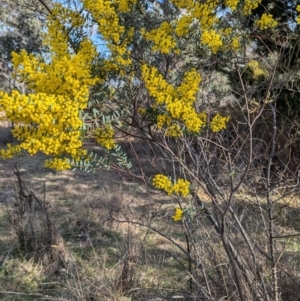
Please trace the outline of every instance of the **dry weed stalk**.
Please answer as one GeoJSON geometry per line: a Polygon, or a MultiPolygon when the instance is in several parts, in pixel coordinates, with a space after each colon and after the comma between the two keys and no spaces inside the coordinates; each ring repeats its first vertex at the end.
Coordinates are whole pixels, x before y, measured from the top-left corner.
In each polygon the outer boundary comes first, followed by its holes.
{"type": "Polygon", "coordinates": [[[17,179],[17,194],[14,202],[8,210],[8,217],[18,241],[18,247],[28,260],[32,258],[37,262],[43,265],[45,273],[52,276],[60,267],[66,264],[70,264],[70,258],[62,237],[57,230],[49,215],[48,205],[45,200],[41,201],[32,191],[27,188],[21,177],[19,169],[15,168],[14,172],[17,179]]]}
{"type": "Polygon", "coordinates": [[[137,281],[136,272],[136,266],[139,260],[140,256],[140,246],[134,237],[132,231],[128,228],[127,235],[124,241],[122,258],[120,260],[119,269],[118,267],[116,278],[116,286],[115,284],[116,291],[123,295],[128,293],[133,290],[134,286],[137,281]]]}

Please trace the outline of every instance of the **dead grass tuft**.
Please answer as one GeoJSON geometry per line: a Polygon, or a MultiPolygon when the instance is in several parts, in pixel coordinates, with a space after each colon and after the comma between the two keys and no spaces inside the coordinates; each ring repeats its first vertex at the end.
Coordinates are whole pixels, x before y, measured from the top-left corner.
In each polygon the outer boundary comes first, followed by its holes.
{"type": "Polygon", "coordinates": [[[27,260],[31,260],[32,259],[43,266],[46,275],[53,275],[60,268],[62,264],[69,261],[68,253],[63,240],[56,228],[49,214],[48,205],[45,200],[41,201],[33,192],[28,189],[21,178],[20,171],[16,168],[15,173],[17,180],[17,189],[14,203],[7,205],[8,220],[17,239],[18,247],[19,251],[24,255],[27,260]]]}

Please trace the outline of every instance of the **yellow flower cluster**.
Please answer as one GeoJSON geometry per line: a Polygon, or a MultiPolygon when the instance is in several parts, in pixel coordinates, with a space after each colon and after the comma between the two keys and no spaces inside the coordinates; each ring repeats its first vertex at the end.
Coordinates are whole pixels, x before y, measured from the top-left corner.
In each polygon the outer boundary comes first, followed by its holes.
{"type": "MultiPolygon", "coordinates": [[[[235,11],[241,1],[237,0],[213,1],[174,0],[172,0],[172,3],[185,12],[174,23],[164,22],[157,28],[146,32],[142,28],[141,33],[144,38],[153,42],[152,50],[167,54],[176,47],[176,41],[174,37],[174,33],[178,37],[182,37],[187,35],[192,31],[195,33],[200,30],[202,32],[201,39],[202,44],[209,47],[213,53],[217,53],[220,50],[238,50],[240,46],[239,43],[239,39],[235,37],[225,43],[224,37],[220,31],[216,29],[220,19],[217,15],[217,8],[221,5],[225,4],[231,11],[235,11]]],[[[254,9],[258,6],[261,0],[245,0],[243,10],[244,14],[248,15],[254,9]]],[[[180,52],[180,50],[176,48],[175,53],[180,52]]],[[[270,23],[269,25],[275,25],[270,23]]]]}
{"type": "Polygon", "coordinates": [[[214,29],[209,29],[211,30],[206,30],[202,33],[201,37],[201,41],[203,45],[207,45],[211,50],[214,54],[219,50],[222,48],[223,44],[221,37],[221,35],[217,33],[214,29]]]}
{"type": "Polygon", "coordinates": [[[175,96],[175,90],[173,86],[168,83],[155,67],[151,67],[145,64],[143,64],[141,69],[142,71],[142,75],[150,95],[154,98],[155,98],[157,104],[160,105],[167,103],[172,102],[175,96]]]}
{"type": "MultiPolygon", "coordinates": [[[[82,125],[82,121],[79,117],[79,104],[61,95],[49,95],[42,93],[23,95],[16,91],[12,91],[11,96],[4,92],[0,92],[0,110],[6,111],[6,118],[15,121],[15,128],[11,131],[14,137],[21,141],[20,147],[31,155],[33,155],[40,151],[48,155],[54,155],[54,156],[66,154],[71,156],[75,159],[84,154],[82,147],[81,134],[80,128],[82,125]]],[[[10,148],[7,148],[7,154],[11,153],[10,148]]]]}
{"type": "Polygon", "coordinates": [[[8,144],[7,145],[7,149],[0,149],[0,157],[4,159],[10,159],[14,157],[16,155],[21,153],[22,151],[21,147],[18,145],[12,146],[14,145],[8,144]]]}
{"type": "Polygon", "coordinates": [[[190,190],[190,182],[184,179],[178,179],[178,180],[173,186],[173,190],[175,194],[180,195],[184,197],[185,197],[189,194],[190,190]]]}
{"type": "Polygon", "coordinates": [[[268,77],[269,74],[267,70],[263,69],[258,61],[254,60],[250,60],[247,64],[246,66],[246,70],[248,69],[251,73],[251,75],[254,80],[259,80],[268,77]]]}
{"type": "Polygon", "coordinates": [[[32,90],[36,93],[45,93],[49,95],[63,95],[80,104],[80,108],[82,109],[86,107],[89,94],[89,87],[90,87],[100,80],[96,78],[92,78],[91,74],[92,62],[96,55],[96,51],[89,40],[85,40],[80,44],[80,48],[76,55],[71,55],[67,53],[64,55],[58,55],[54,54],[50,63],[43,62],[32,55],[30,55],[24,50],[19,54],[13,53],[13,64],[16,69],[15,74],[22,80],[28,82],[28,88],[32,90]]]}
{"type": "Polygon", "coordinates": [[[176,35],[180,37],[187,35],[189,32],[189,28],[192,22],[193,18],[194,17],[187,15],[183,15],[185,16],[181,16],[181,17],[177,22],[175,30],[176,35]]]}
{"type": "Polygon", "coordinates": [[[215,1],[207,1],[200,3],[195,1],[189,0],[171,0],[175,5],[180,8],[185,9],[190,12],[193,17],[199,20],[202,29],[209,29],[214,25],[218,23],[218,19],[216,15],[216,8],[223,4],[227,7],[232,11],[235,11],[240,3],[244,2],[244,7],[243,5],[242,11],[244,15],[250,15],[252,11],[258,7],[262,0],[243,0],[245,1],[235,0],[215,1]]]}
{"type": "Polygon", "coordinates": [[[129,45],[134,32],[132,28],[126,28],[121,24],[119,16],[120,13],[129,12],[137,0],[121,0],[117,1],[97,0],[83,0],[84,7],[91,13],[98,24],[98,31],[108,43],[107,47],[111,50],[111,58],[106,62],[105,71],[110,72],[108,71],[120,70],[121,66],[131,65],[129,45]]]}
{"type": "Polygon", "coordinates": [[[172,186],[173,188],[172,181],[167,176],[160,174],[156,174],[158,175],[155,175],[152,181],[153,186],[156,188],[164,190],[168,195],[171,195],[173,191],[172,186]]]}
{"type": "Polygon", "coordinates": [[[132,7],[136,2],[136,0],[119,0],[117,3],[117,11],[121,13],[130,12],[130,11],[132,7]]]}
{"type": "Polygon", "coordinates": [[[185,72],[184,77],[180,85],[177,87],[176,92],[178,98],[184,99],[184,101],[188,103],[193,104],[195,100],[195,96],[199,89],[199,85],[200,85],[202,79],[200,74],[194,69],[188,70],[190,71],[185,72]]]}
{"type": "Polygon", "coordinates": [[[218,132],[224,129],[226,129],[226,124],[229,120],[231,118],[227,117],[222,117],[221,115],[217,114],[216,114],[210,123],[210,129],[214,132],[218,132]]]}
{"type": "Polygon", "coordinates": [[[181,104],[184,102],[176,102],[176,101],[173,103],[168,105],[167,108],[173,118],[176,118],[176,116],[178,109],[181,110],[181,114],[180,118],[186,126],[187,130],[193,132],[198,133],[202,128],[205,124],[206,114],[204,113],[197,113],[193,107],[188,105],[185,107],[181,104]],[[174,112],[173,114],[171,113],[174,112]]]}
{"type": "Polygon", "coordinates": [[[145,116],[147,114],[147,110],[144,108],[138,108],[138,112],[141,116],[145,116]]]}
{"type": "Polygon", "coordinates": [[[274,20],[272,14],[268,14],[264,13],[261,17],[261,19],[257,21],[256,20],[256,25],[257,25],[259,29],[264,30],[269,28],[273,28],[277,26],[278,24],[278,22],[274,20]]]}
{"type": "Polygon", "coordinates": [[[156,124],[158,128],[158,129],[162,129],[163,127],[167,125],[168,127],[171,124],[172,120],[170,117],[165,114],[161,114],[157,116],[156,120],[156,124]]]}
{"type": "Polygon", "coordinates": [[[85,21],[83,16],[78,12],[67,8],[59,4],[55,4],[51,10],[51,14],[47,17],[47,33],[44,34],[43,40],[43,44],[48,47],[50,47],[50,50],[60,56],[64,56],[68,51],[69,46],[68,43],[69,40],[68,33],[66,26],[69,28],[81,27],[85,21]]]}
{"type": "Polygon", "coordinates": [[[224,36],[226,36],[226,37],[232,34],[233,28],[232,27],[228,27],[224,29],[220,29],[219,32],[220,33],[224,36]]]}
{"type": "MultiPolygon", "coordinates": [[[[93,61],[97,56],[97,52],[91,41],[85,38],[79,43],[77,49],[73,49],[69,43],[68,28],[83,27],[85,20],[81,14],[56,3],[47,20],[47,31],[44,35],[43,42],[49,48],[51,55],[45,59],[40,56],[36,56],[29,54],[24,50],[19,53],[13,53],[12,61],[15,68],[14,76],[19,80],[26,82],[27,86],[32,92],[27,95],[22,95],[16,91],[12,91],[11,95],[0,92],[0,110],[5,112],[7,118],[15,123],[15,127],[12,131],[13,136],[19,140],[21,144],[14,146],[9,146],[0,153],[1,157],[10,157],[24,149],[32,156],[40,151],[51,156],[70,156],[77,161],[87,154],[82,147],[81,133],[82,121],[79,116],[82,109],[86,108],[89,96],[89,88],[97,83],[99,79],[92,76],[93,61]]],[[[47,165],[58,169],[69,168],[65,159],[54,158],[54,161],[47,161],[47,165]]]]}
{"type": "Polygon", "coordinates": [[[222,41],[223,45],[221,49],[221,50],[225,51],[230,49],[236,51],[240,49],[240,46],[239,37],[238,37],[236,32],[233,32],[233,28],[231,27],[226,27],[228,28],[220,29],[218,30],[218,34],[222,37],[222,41]]]}
{"type": "Polygon", "coordinates": [[[237,7],[237,5],[239,2],[239,0],[225,0],[224,4],[229,8],[230,8],[231,11],[235,11],[237,7]]]}
{"type": "MultiPolygon", "coordinates": [[[[155,67],[150,67],[145,64],[142,67],[142,73],[145,84],[150,94],[155,100],[157,105],[163,105],[172,119],[182,121],[186,127],[188,131],[197,132],[205,125],[206,115],[197,113],[193,105],[196,99],[196,92],[198,91],[201,78],[201,76],[193,69],[185,73],[182,83],[176,88],[169,84],[167,82],[155,67]]],[[[169,125],[167,117],[158,117],[158,127],[162,127],[164,124],[169,125]]],[[[179,131],[173,127],[169,132],[174,134],[176,131],[176,137],[179,133],[179,131]]]]}
{"type": "MultiPolygon", "coordinates": [[[[217,1],[205,1],[205,3],[199,3],[199,1],[185,0],[172,0],[173,4],[175,4],[178,8],[186,10],[186,14],[180,17],[176,23],[171,25],[171,24],[165,21],[159,27],[148,32],[144,30],[141,31],[142,35],[148,40],[152,41],[154,45],[153,45],[152,49],[155,51],[159,51],[162,53],[167,54],[171,52],[176,46],[176,41],[173,36],[174,32],[178,37],[181,37],[188,34],[190,30],[192,24],[198,24],[201,28],[201,30],[210,30],[213,25],[217,24],[219,19],[216,15],[216,9],[220,3],[217,1]],[[173,30],[172,25],[175,25],[173,30]]],[[[214,43],[218,44],[218,36],[214,36],[210,44],[214,43]]],[[[238,0],[228,0],[228,3],[232,5],[238,0]]]]}
{"type": "Polygon", "coordinates": [[[122,66],[127,66],[131,64],[132,62],[130,55],[130,50],[128,49],[128,45],[133,33],[133,29],[131,29],[127,31],[128,35],[128,38],[124,40],[122,44],[117,45],[113,44],[109,44],[108,47],[110,50],[112,54],[111,58],[104,63],[106,64],[103,70],[107,72],[114,71],[119,71],[121,76],[126,74],[121,71],[123,70],[122,66]]]}
{"type": "MultiPolygon", "coordinates": [[[[48,16],[47,21],[47,27],[49,34],[45,33],[43,39],[43,44],[51,49],[58,56],[64,56],[68,51],[68,36],[67,32],[64,28],[64,22],[60,15],[63,17],[67,17],[69,22],[73,23],[71,20],[71,11],[64,8],[59,4],[55,4],[52,11],[51,15],[48,16]]],[[[77,16],[73,15],[77,20],[77,16]]]]}
{"type": "Polygon", "coordinates": [[[239,39],[236,37],[235,37],[231,40],[231,45],[230,43],[231,47],[235,50],[238,50],[240,47],[239,39]]]}
{"type": "Polygon", "coordinates": [[[171,2],[179,8],[183,9],[190,10],[194,7],[194,1],[192,0],[172,0],[171,2]]]}
{"type": "Polygon", "coordinates": [[[252,10],[256,9],[261,2],[263,0],[246,0],[244,1],[243,14],[246,15],[250,15],[252,11],[252,10]]]}
{"type": "MultiPolygon", "coordinates": [[[[221,1],[204,1],[182,0],[172,0],[172,3],[177,6],[177,7],[186,11],[186,14],[181,17],[177,22],[175,30],[177,36],[181,37],[189,33],[192,24],[194,29],[197,27],[193,26],[197,24],[202,28],[200,28],[202,31],[207,30],[219,22],[219,18],[216,15],[216,10],[219,5],[221,1]]],[[[239,0],[226,0],[230,3],[239,0]]]]}
{"type": "Polygon", "coordinates": [[[55,159],[50,159],[46,160],[44,166],[48,168],[57,170],[58,171],[66,170],[71,168],[71,166],[68,159],[66,158],[62,159],[58,158],[53,158],[55,159]]]}
{"type": "Polygon", "coordinates": [[[172,120],[173,119],[169,116],[165,114],[161,114],[157,116],[156,121],[157,128],[161,130],[164,127],[166,127],[166,130],[165,135],[168,136],[174,137],[178,137],[182,136],[182,132],[180,126],[177,124],[172,124],[171,126],[172,120]]]}
{"type": "Polygon", "coordinates": [[[195,132],[193,133],[198,133],[205,125],[206,119],[206,115],[204,112],[200,113],[197,113],[193,107],[186,107],[183,111],[182,117],[181,118],[185,125],[188,131],[195,132]]]}
{"type": "Polygon", "coordinates": [[[180,208],[176,208],[175,211],[175,213],[172,217],[172,219],[176,222],[181,221],[183,217],[183,210],[180,208]]]}
{"type": "Polygon", "coordinates": [[[121,36],[125,30],[124,26],[119,26],[119,17],[114,4],[114,1],[96,0],[84,0],[83,2],[84,6],[93,16],[97,22],[99,27],[98,29],[101,34],[105,40],[114,42],[115,44],[119,43],[121,36]]]}
{"type": "Polygon", "coordinates": [[[158,51],[162,53],[166,54],[170,53],[172,49],[174,49],[176,45],[176,41],[175,40],[172,36],[172,32],[173,32],[171,24],[165,21],[165,22],[161,23],[159,27],[148,32],[145,32],[145,30],[141,30],[141,32],[145,39],[149,40],[153,42],[153,45],[152,50],[154,51],[158,51]]]}
{"type": "Polygon", "coordinates": [[[59,4],[56,4],[47,19],[47,31],[44,35],[43,40],[43,44],[47,46],[51,53],[51,60],[48,59],[48,63],[39,58],[29,55],[24,51],[19,55],[14,53],[13,58],[14,66],[17,70],[16,74],[30,83],[28,87],[38,93],[40,92],[49,94],[64,95],[69,97],[76,101],[82,102],[82,106],[85,107],[89,93],[89,87],[94,85],[100,79],[91,77],[92,62],[97,56],[97,52],[91,41],[86,38],[82,39],[78,49],[70,48],[68,32],[65,26],[78,27],[84,25],[84,17],[79,13],[63,6],[59,4]]]}
{"type": "Polygon", "coordinates": [[[182,136],[182,132],[179,125],[178,124],[175,124],[171,125],[166,128],[166,133],[165,131],[166,136],[174,137],[178,137],[182,136]]]}
{"type": "Polygon", "coordinates": [[[96,129],[94,133],[96,140],[96,142],[100,144],[105,148],[108,150],[109,150],[113,149],[116,145],[115,141],[114,140],[114,131],[111,126],[107,125],[106,125],[101,128],[96,129]]]}
{"type": "Polygon", "coordinates": [[[189,194],[190,190],[190,182],[186,180],[182,179],[178,179],[176,183],[172,185],[172,182],[169,177],[166,176],[162,174],[157,174],[159,175],[155,175],[152,181],[153,186],[156,188],[163,190],[169,195],[173,193],[185,197],[189,194]]]}
{"type": "Polygon", "coordinates": [[[218,5],[218,1],[206,1],[206,3],[199,3],[200,1],[194,5],[194,9],[191,12],[192,16],[200,22],[201,28],[203,30],[211,28],[213,25],[218,23],[218,18],[216,17],[216,13],[215,11],[218,5]]]}

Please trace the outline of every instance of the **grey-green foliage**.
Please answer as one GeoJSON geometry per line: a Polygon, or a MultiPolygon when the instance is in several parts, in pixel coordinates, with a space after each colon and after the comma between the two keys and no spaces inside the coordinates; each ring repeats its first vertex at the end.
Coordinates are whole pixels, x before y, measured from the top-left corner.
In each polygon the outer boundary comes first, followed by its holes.
{"type": "MultiPolygon", "coordinates": [[[[78,161],[74,160],[70,160],[71,165],[76,169],[80,169],[88,172],[92,172],[104,170],[109,170],[113,166],[114,168],[127,169],[127,170],[131,168],[132,164],[129,160],[127,154],[123,149],[121,145],[117,144],[113,149],[109,150],[103,149],[99,155],[97,152],[89,152],[87,156],[78,161]]],[[[82,128],[83,134],[92,131],[102,125],[111,124],[112,123],[121,127],[120,117],[120,113],[117,111],[107,115],[101,111],[96,108],[99,103],[96,98],[93,99],[91,98],[89,103],[90,107],[90,112],[81,112],[81,117],[85,122],[82,128]]],[[[94,97],[103,95],[99,91],[98,95],[94,95],[94,97]]],[[[122,110],[119,111],[122,113],[122,110]]],[[[105,86],[103,89],[105,90],[105,86]]]]}
{"type": "Polygon", "coordinates": [[[13,88],[21,88],[19,87],[15,87],[16,83],[11,78],[12,67],[11,60],[12,56],[11,55],[12,51],[18,52],[24,49],[29,53],[39,53],[43,51],[42,42],[42,36],[43,28],[47,14],[47,10],[42,3],[43,2],[50,6],[52,5],[49,0],[44,1],[34,0],[0,0],[0,89],[8,92],[13,88]]]}

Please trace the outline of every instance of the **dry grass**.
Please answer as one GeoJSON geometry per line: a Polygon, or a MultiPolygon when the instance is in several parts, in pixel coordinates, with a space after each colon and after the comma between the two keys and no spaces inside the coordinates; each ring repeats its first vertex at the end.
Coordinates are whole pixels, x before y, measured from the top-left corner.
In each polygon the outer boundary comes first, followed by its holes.
{"type": "Polygon", "coordinates": [[[0,161],[0,254],[0,300],[138,300],[147,299],[147,295],[163,294],[167,291],[185,289],[185,271],[179,272],[177,264],[167,250],[174,250],[172,244],[146,228],[134,224],[129,227],[128,223],[119,223],[113,219],[133,219],[147,221],[151,215],[163,210],[170,224],[172,209],[169,199],[162,195],[150,194],[140,185],[123,179],[109,172],[89,173],[67,171],[58,173],[47,170],[43,167],[44,155],[40,155],[33,157],[22,157],[7,161],[0,161]],[[18,165],[21,176],[29,190],[33,191],[38,198],[47,202],[51,218],[64,242],[64,246],[73,264],[63,264],[66,258],[61,258],[62,262],[51,275],[45,274],[42,262],[29,257],[20,250],[17,238],[8,220],[8,209],[17,201],[17,187],[13,167],[18,165]]]}
{"type": "MultiPolygon", "coordinates": [[[[191,276],[197,276],[201,283],[201,273],[190,274],[188,268],[188,259],[179,248],[186,249],[186,240],[181,225],[172,222],[173,204],[171,199],[163,195],[149,192],[143,186],[132,181],[126,180],[111,172],[93,173],[76,172],[69,171],[54,173],[43,167],[44,156],[40,155],[33,157],[26,156],[7,161],[0,161],[0,300],[73,300],[83,301],[102,300],[106,301],[157,300],[156,296],[178,295],[183,296],[180,300],[188,300],[191,276]],[[45,273],[45,263],[25,253],[21,250],[12,227],[8,220],[8,210],[17,200],[17,187],[13,167],[18,165],[22,178],[29,190],[33,191],[38,198],[46,201],[51,219],[63,241],[64,253],[52,274],[45,273]],[[186,297],[181,293],[186,291],[186,297]]],[[[197,244],[202,263],[212,267],[219,262],[225,262],[218,268],[207,272],[210,277],[216,277],[215,273],[220,273],[220,281],[217,285],[228,285],[229,280],[222,274],[227,268],[224,253],[212,229],[199,227],[193,234],[200,238],[197,244]]],[[[279,247],[284,251],[281,259],[282,265],[294,267],[284,285],[289,290],[297,291],[298,283],[293,277],[298,274],[300,242],[298,237],[293,237],[279,247]]],[[[278,225],[284,234],[299,229],[299,198],[295,195],[289,199],[281,201],[284,206],[278,219],[278,225]]],[[[258,212],[253,197],[241,194],[237,199],[251,231],[255,228],[254,217],[258,212]]],[[[199,195],[204,202],[210,201],[202,190],[199,195]]],[[[254,234],[258,242],[262,237],[258,230],[254,234]]]]}

